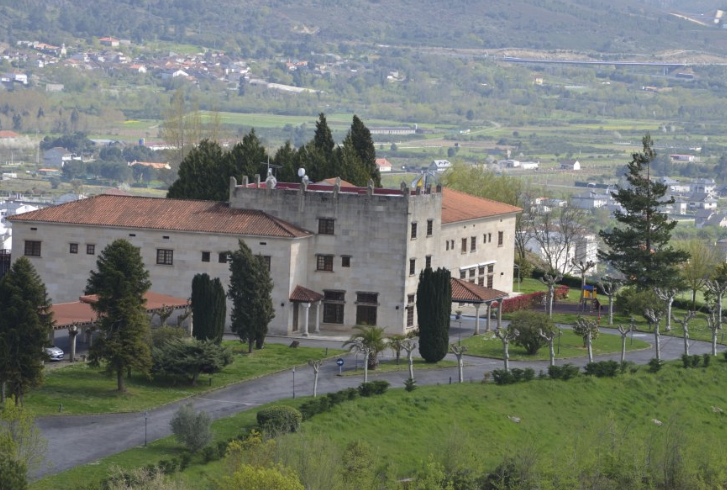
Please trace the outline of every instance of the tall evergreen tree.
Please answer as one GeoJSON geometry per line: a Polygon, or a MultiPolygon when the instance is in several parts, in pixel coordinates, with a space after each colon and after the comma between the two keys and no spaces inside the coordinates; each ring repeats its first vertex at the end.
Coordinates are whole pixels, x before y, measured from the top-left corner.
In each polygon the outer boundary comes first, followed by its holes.
{"type": "Polygon", "coordinates": [[[618,189],[612,195],[618,203],[622,205],[625,212],[617,211],[613,214],[620,225],[610,230],[603,230],[598,233],[609,248],[599,252],[599,258],[609,262],[624,275],[629,283],[643,290],[659,286],[668,286],[678,279],[677,266],[689,258],[689,253],[672,248],[669,244],[672,231],[677,223],[669,220],[666,214],[660,211],[665,205],[673,203],[674,199],[664,199],[668,186],[651,180],[650,165],[656,156],[651,138],[648,134],[642,139],[643,151],[632,154],[632,160],[627,167],[627,187],[618,189]]]}
{"type": "MultiPolygon", "coordinates": [[[[247,176],[252,180],[255,175],[260,175],[263,181],[267,177],[265,167],[263,164],[267,163],[268,155],[265,148],[253,129],[243,137],[242,141],[236,144],[225,157],[227,174],[225,178],[229,181],[229,176],[235,176],[239,181],[243,176],[247,176]]],[[[223,200],[228,200],[226,196],[223,200]]]]}
{"type": "Polygon", "coordinates": [[[226,294],[219,278],[211,279],[207,273],[195,275],[192,282],[192,290],[191,299],[194,322],[193,334],[196,339],[203,340],[211,340],[219,344],[222,339],[226,317],[226,294]]]}
{"type": "Polygon", "coordinates": [[[231,328],[243,342],[247,342],[251,353],[254,344],[256,348],[262,348],[268,331],[268,325],[275,315],[271,295],[273,284],[267,265],[261,256],[255,256],[245,242],[240,239],[238,250],[231,253],[230,260],[230,270],[231,274],[228,295],[233,304],[231,315],[231,328]]]}
{"type": "Polygon", "coordinates": [[[44,347],[49,345],[49,337],[53,324],[53,317],[51,309],[51,302],[47,294],[46,288],[29,259],[22,257],[13,263],[12,267],[0,281],[0,382],[7,386],[17,405],[22,405],[24,393],[29,389],[41,385],[43,380],[43,362],[45,358],[44,347]]]}
{"type": "Polygon", "coordinates": [[[296,150],[288,139],[284,145],[277,150],[272,161],[277,167],[276,176],[279,182],[295,182],[299,180],[297,174],[298,167],[297,166],[296,150]]]}
{"type": "Polygon", "coordinates": [[[416,304],[419,326],[419,350],[422,357],[426,362],[433,363],[438,362],[444,358],[449,348],[449,334],[451,310],[451,276],[449,270],[441,268],[434,271],[430,268],[425,268],[420,274],[417,292],[416,304]]]}
{"type": "Polygon", "coordinates": [[[335,152],[334,167],[332,168],[331,177],[338,177],[357,186],[366,187],[371,176],[368,171],[362,163],[354,145],[351,133],[349,133],[341,146],[337,148],[335,152]]]}
{"type": "Polygon", "coordinates": [[[150,288],[149,274],[144,266],[139,250],[126,240],[120,239],[114,241],[103,250],[97,261],[97,271],[91,271],[86,288],[86,294],[97,294],[98,300],[91,305],[99,317],[99,325],[102,335],[93,345],[90,354],[91,364],[98,365],[104,362],[108,374],[116,374],[118,392],[125,392],[123,372],[133,368],[144,374],[148,374],[152,363],[150,346],[148,340],[150,336],[150,321],[146,313],[144,295],[150,288]]]}
{"type": "Polygon", "coordinates": [[[324,113],[320,113],[318,121],[316,123],[316,127],[313,141],[313,145],[323,153],[327,159],[331,158],[335,147],[335,143],[332,136],[332,133],[329,127],[324,113]]]}
{"type": "Polygon", "coordinates": [[[374,181],[374,187],[381,187],[381,178],[379,170],[376,164],[376,152],[374,143],[369,129],[364,124],[358,116],[354,115],[351,127],[349,134],[351,138],[353,146],[368,177],[374,181]]]}
{"type": "Polygon", "coordinates": [[[184,199],[192,199],[222,201],[227,201],[229,197],[229,177],[233,175],[225,162],[225,154],[218,143],[210,140],[203,140],[195,147],[189,151],[180,164],[177,180],[170,186],[167,194],[167,198],[184,199]]]}

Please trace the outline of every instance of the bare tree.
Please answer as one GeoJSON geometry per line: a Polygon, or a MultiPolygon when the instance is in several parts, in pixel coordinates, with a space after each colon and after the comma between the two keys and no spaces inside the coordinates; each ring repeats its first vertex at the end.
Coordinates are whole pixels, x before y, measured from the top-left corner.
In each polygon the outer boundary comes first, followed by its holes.
{"type": "Polygon", "coordinates": [[[500,339],[503,345],[503,349],[504,363],[505,370],[509,372],[509,343],[514,340],[519,336],[519,331],[515,329],[509,327],[501,328],[499,327],[494,330],[495,335],[500,339]]]}
{"type": "Polygon", "coordinates": [[[717,308],[710,308],[709,316],[708,314],[707,318],[708,326],[711,332],[711,352],[713,356],[717,356],[717,343],[718,333],[721,328],[719,316],[717,314],[717,308]]]}
{"type": "Polygon", "coordinates": [[[666,320],[665,331],[670,333],[671,329],[672,309],[673,302],[676,296],[681,290],[680,288],[674,286],[670,287],[662,287],[664,288],[657,287],[653,289],[657,297],[665,303],[666,307],[666,320]]]}
{"type": "Polygon", "coordinates": [[[585,220],[585,210],[570,206],[566,206],[553,209],[547,208],[542,211],[536,211],[531,214],[530,227],[528,233],[528,242],[539,247],[539,254],[547,264],[550,273],[566,274],[572,271],[573,267],[572,259],[582,260],[586,258],[577,256],[577,251],[587,233],[582,224],[585,220]]]}
{"type": "Polygon", "coordinates": [[[581,259],[579,260],[574,257],[571,261],[572,268],[580,275],[581,279],[581,283],[580,300],[581,308],[585,308],[584,297],[586,281],[586,276],[588,271],[596,266],[596,264],[594,261],[581,259]]]}
{"type": "Polygon", "coordinates": [[[174,308],[166,305],[162,305],[162,307],[158,309],[154,312],[159,317],[160,321],[160,327],[166,326],[166,322],[172,314],[174,312],[174,308]]]}
{"type": "MultiPolygon", "coordinates": [[[[710,295],[712,295],[713,306],[716,311],[717,330],[721,330],[723,303],[724,296],[727,291],[727,279],[724,274],[718,274],[712,279],[705,281],[705,287],[710,295]]],[[[719,272],[722,267],[718,267],[718,272],[719,272]]]]}
{"type": "Polygon", "coordinates": [[[696,312],[692,310],[687,311],[687,312],[682,320],[677,319],[677,318],[672,316],[674,322],[678,323],[682,325],[683,331],[684,354],[688,356],[689,354],[689,322],[696,316],[696,312]]]}
{"type": "Polygon", "coordinates": [[[463,356],[468,351],[467,347],[455,344],[451,344],[452,353],[456,356],[458,363],[459,384],[464,382],[463,371],[463,356]]]}
{"type": "Polygon", "coordinates": [[[626,359],[626,342],[628,334],[633,331],[634,327],[633,320],[633,316],[629,328],[625,328],[621,325],[618,325],[617,328],[621,336],[622,345],[621,354],[621,363],[624,363],[626,359]]]}
{"type": "Polygon", "coordinates": [[[559,337],[563,333],[557,329],[553,329],[551,332],[545,333],[541,330],[538,331],[540,337],[541,337],[547,341],[549,345],[550,361],[550,366],[555,366],[555,357],[554,342],[555,338],[559,337]]]}
{"type": "Polygon", "coordinates": [[[593,353],[592,344],[593,338],[599,333],[599,328],[596,322],[585,318],[578,317],[572,330],[583,337],[587,350],[589,362],[593,363],[593,353]]]}
{"type": "Polygon", "coordinates": [[[178,315],[176,320],[178,328],[182,328],[184,322],[187,318],[191,318],[187,329],[188,336],[191,337],[193,334],[193,313],[192,308],[190,304],[184,307],[183,313],[178,315]]]}
{"type": "Polygon", "coordinates": [[[614,299],[618,292],[621,288],[623,286],[623,282],[620,280],[609,276],[605,276],[599,283],[600,287],[604,293],[608,298],[609,302],[608,307],[608,325],[613,325],[613,311],[614,299]]]}
{"type": "Polygon", "coordinates": [[[562,281],[562,274],[558,273],[550,274],[552,273],[546,273],[540,280],[548,286],[547,307],[548,317],[552,319],[552,314],[555,288],[558,282],[562,281]]]}
{"type": "Polygon", "coordinates": [[[317,395],[317,387],[320,367],[324,364],[324,360],[309,360],[308,365],[312,367],[314,372],[313,396],[315,398],[317,395]]]}
{"type": "Polygon", "coordinates": [[[655,345],[655,357],[657,361],[661,361],[660,340],[660,321],[664,314],[663,310],[659,308],[646,308],[644,311],[644,316],[651,326],[652,324],[654,329],[655,345]]]}
{"type": "Polygon", "coordinates": [[[409,373],[409,378],[414,380],[413,359],[413,351],[417,348],[417,344],[413,341],[407,338],[402,344],[402,348],[407,354],[409,373]]]}
{"type": "Polygon", "coordinates": [[[372,351],[372,348],[360,340],[351,343],[352,349],[353,350],[363,353],[364,357],[364,382],[368,382],[368,375],[369,357],[372,351]]]}

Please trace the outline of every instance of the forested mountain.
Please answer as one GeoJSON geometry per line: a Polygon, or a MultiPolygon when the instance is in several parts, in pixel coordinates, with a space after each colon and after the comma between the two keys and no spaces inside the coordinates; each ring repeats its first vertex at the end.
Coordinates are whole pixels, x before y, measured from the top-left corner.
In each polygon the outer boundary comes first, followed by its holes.
{"type": "Polygon", "coordinates": [[[111,36],[130,39],[138,43],[162,39],[189,42],[236,51],[247,56],[267,53],[270,49],[287,48],[289,54],[319,52],[329,43],[369,43],[434,47],[489,48],[566,49],[618,54],[648,54],[669,49],[681,49],[727,53],[727,30],[700,26],[668,14],[672,9],[717,9],[721,3],[712,0],[469,0],[300,0],[0,0],[0,38],[7,43],[22,39],[37,39],[55,43],[96,36],[111,36]]]}

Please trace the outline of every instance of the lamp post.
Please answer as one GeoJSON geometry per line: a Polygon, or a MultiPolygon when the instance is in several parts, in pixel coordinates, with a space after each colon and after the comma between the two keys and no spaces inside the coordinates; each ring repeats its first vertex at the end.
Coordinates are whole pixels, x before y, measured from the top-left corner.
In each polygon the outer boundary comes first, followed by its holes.
{"type": "Polygon", "coordinates": [[[144,415],[144,447],[148,446],[147,445],[147,434],[148,418],[149,414],[145,410],[144,415]]]}
{"type": "Polygon", "coordinates": [[[458,321],[457,319],[458,327],[458,345],[461,345],[461,319],[459,319],[458,321]]]}
{"type": "Polygon", "coordinates": [[[292,397],[294,400],[295,396],[295,367],[293,367],[292,370],[292,397]]]}

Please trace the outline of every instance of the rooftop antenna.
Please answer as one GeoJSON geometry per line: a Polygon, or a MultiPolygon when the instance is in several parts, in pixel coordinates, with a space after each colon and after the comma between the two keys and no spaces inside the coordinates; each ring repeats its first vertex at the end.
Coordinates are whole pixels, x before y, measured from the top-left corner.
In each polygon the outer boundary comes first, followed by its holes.
{"type": "Polygon", "coordinates": [[[283,168],[282,167],[282,165],[271,164],[269,155],[268,154],[267,162],[261,162],[260,165],[266,165],[267,171],[267,177],[269,177],[274,174],[273,173],[273,169],[283,168]]]}

